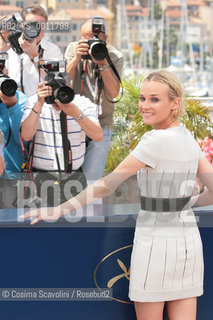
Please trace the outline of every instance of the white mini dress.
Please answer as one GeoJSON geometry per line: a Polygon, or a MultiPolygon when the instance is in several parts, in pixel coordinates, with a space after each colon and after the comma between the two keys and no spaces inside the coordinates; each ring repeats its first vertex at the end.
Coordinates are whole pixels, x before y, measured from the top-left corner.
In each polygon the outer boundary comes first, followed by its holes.
{"type": "MultiPolygon", "coordinates": [[[[145,302],[156,302],[174,300],[199,296],[203,294],[203,255],[202,244],[196,220],[192,208],[184,208],[178,212],[157,212],[140,210],[136,225],[131,262],[129,296],[132,301],[145,302]]],[[[147,166],[138,172],[138,183],[141,190],[141,195],[145,197],[158,198],[177,198],[191,196],[194,185],[199,160],[204,156],[190,132],[184,127],[174,127],[164,130],[153,130],[144,134],[141,140],[135,149],[131,153],[134,157],[147,165],[147,166]]]]}

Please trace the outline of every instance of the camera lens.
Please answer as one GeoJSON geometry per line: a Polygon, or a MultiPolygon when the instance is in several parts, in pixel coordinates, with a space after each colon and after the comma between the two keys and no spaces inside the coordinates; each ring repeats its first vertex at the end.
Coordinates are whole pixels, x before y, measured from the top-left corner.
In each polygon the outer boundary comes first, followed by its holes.
{"type": "Polygon", "coordinates": [[[11,97],[15,95],[17,89],[17,85],[15,81],[11,79],[8,79],[4,80],[1,84],[1,89],[2,93],[6,96],[11,97]]]}
{"type": "Polygon", "coordinates": [[[66,104],[71,102],[74,98],[75,94],[73,89],[67,86],[63,86],[55,90],[54,95],[61,103],[66,104]]]}
{"type": "Polygon", "coordinates": [[[38,37],[40,33],[40,31],[36,25],[32,23],[27,23],[29,24],[26,24],[23,30],[23,38],[28,41],[31,42],[32,42],[34,38],[38,37]]]}
{"type": "Polygon", "coordinates": [[[92,55],[96,60],[100,61],[104,59],[107,55],[108,51],[105,44],[97,42],[94,42],[91,46],[91,51],[92,55]]]}

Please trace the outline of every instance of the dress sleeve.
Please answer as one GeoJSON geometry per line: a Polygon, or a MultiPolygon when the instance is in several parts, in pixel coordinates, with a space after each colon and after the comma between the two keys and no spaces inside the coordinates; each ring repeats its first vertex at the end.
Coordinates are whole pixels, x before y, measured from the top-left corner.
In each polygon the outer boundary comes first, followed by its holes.
{"type": "Polygon", "coordinates": [[[200,160],[206,156],[204,152],[200,149],[199,152],[199,160],[200,160]]]}
{"type": "Polygon", "coordinates": [[[196,141],[198,148],[198,160],[200,160],[205,157],[207,157],[207,160],[209,156],[210,157],[207,152],[207,154],[206,155],[204,151],[202,151],[202,150],[197,142],[196,141]]]}
{"type": "Polygon", "coordinates": [[[153,131],[146,132],[143,136],[138,144],[135,148],[131,153],[136,159],[155,169],[159,160],[157,156],[158,154],[158,146],[157,148],[158,143],[156,141],[157,136],[156,135],[155,130],[151,130],[153,131]]]}

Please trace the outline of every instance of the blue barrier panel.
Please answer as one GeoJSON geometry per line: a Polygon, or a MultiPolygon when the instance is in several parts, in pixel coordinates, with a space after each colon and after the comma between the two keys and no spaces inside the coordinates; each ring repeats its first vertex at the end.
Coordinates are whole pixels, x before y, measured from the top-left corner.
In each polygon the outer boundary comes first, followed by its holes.
{"type": "MultiPolygon", "coordinates": [[[[114,319],[119,320],[136,319],[133,305],[128,298],[129,270],[131,250],[136,216],[130,215],[110,217],[106,215],[100,219],[101,215],[98,210],[98,218],[82,218],[79,222],[71,223],[63,219],[55,223],[41,223],[32,228],[29,223],[17,222],[16,212],[1,210],[0,215],[0,241],[1,245],[0,282],[1,291],[0,302],[0,320],[50,320],[67,319],[82,320],[88,319],[97,320],[105,320],[114,319]],[[28,288],[40,288],[47,292],[49,288],[58,288],[63,293],[66,288],[82,288],[97,289],[102,290],[112,288],[112,300],[106,301],[81,299],[72,300],[71,296],[65,301],[60,301],[60,297],[54,301],[47,300],[41,301],[36,296],[34,302],[30,297],[21,298],[18,294],[26,294],[28,288]]],[[[205,295],[198,299],[198,320],[212,320],[213,282],[212,272],[213,268],[213,254],[212,250],[213,236],[213,213],[196,211],[196,215],[200,217],[200,230],[203,242],[205,262],[205,295]]],[[[102,209],[105,214],[115,209],[111,207],[102,209]]]]}

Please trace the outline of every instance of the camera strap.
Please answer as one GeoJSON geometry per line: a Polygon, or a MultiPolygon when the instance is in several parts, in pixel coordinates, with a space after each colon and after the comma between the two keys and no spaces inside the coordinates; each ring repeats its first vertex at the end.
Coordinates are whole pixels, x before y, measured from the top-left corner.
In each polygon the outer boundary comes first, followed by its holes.
{"type": "Polygon", "coordinates": [[[38,67],[39,79],[39,83],[41,81],[41,77],[40,64],[40,60],[43,56],[44,50],[41,46],[40,43],[38,48],[39,58],[38,67]]]}
{"type": "Polygon", "coordinates": [[[23,157],[25,161],[22,165],[22,170],[28,172],[32,172],[33,160],[34,149],[35,141],[35,134],[34,136],[31,144],[30,151],[28,152],[24,144],[23,140],[21,136],[21,126],[20,128],[19,135],[19,139],[22,152],[23,157]]]}
{"type": "Polygon", "coordinates": [[[83,60],[82,64],[81,73],[80,80],[81,78],[81,86],[80,95],[84,94],[83,93],[84,82],[85,82],[87,74],[88,62],[88,58],[87,60],[83,60]]]}
{"type": "MultiPolygon", "coordinates": [[[[104,88],[104,85],[102,77],[100,73],[100,71],[98,71],[96,77],[95,87],[93,90],[93,87],[90,81],[89,77],[87,73],[88,65],[88,58],[87,60],[83,60],[81,72],[81,96],[83,93],[83,87],[86,80],[87,85],[95,103],[99,106],[97,107],[100,109],[100,101],[101,93],[104,88]]],[[[113,104],[118,103],[121,99],[123,95],[123,87],[121,79],[119,74],[110,57],[108,53],[106,57],[106,58],[110,67],[119,81],[120,84],[122,89],[120,98],[117,100],[111,100],[110,101],[104,89],[104,93],[108,102],[113,103],[113,104]]],[[[99,110],[99,114],[102,112],[99,110]]]]}
{"type": "Polygon", "coordinates": [[[111,59],[109,55],[109,54],[108,52],[106,58],[109,64],[109,65],[113,71],[115,75],[119,81],[120,85],[121,85],[121,89],[120,98],[116,100],[111,100],[108,98],[106,93],[105,90],[104,90],[106,97],[108,101],[114,104],[119,102],[121,99],[123,95],[123,85],[119,74],[111,59]]]}
{"type": "Polygon", "coordinates": [[[39,43],[38,51],[39,55],[39,59],[41,59],[43,56],[44,50],[39,43]]]}
{"type": "Polygon", "coordinates": [[[52,106],[49,107],[50,109],[52,124],[53,131],[54,147],[55,155],[58,168],[59,176],[59,182],[61,179],[61,170],[58,154],[56,148],[56,139],[55,126],[54,122],[53,111],[52,106]]]}
{"type": "MultiPolygon", "coordinates": [[[[33,165],[33,160],[35,141],[35,134],[32,141],[30,151],[28,152],[25,147],[23,140],[21,136],[21,128],[20,126],[19,135],[19,139],[23,157],[24,157],[25,162],[22,165],[22,170],[24,174],[25,175],[21,178],[27,181],[24,187],[24,198],[23,207],[27,197],[28,187],[29,187],[28,182],[29,179],[34,182],[32,169],[33,165]]],[[[37,190],[34,184],[33,183],[33,187],[34,195],[37,196],[37,190]]]]}
{"type": "Polygon", "coordinates": [[[61,110],[60,117],[61,129],[63,146],[64,158],[64,166],[66,173],[71,173],[72,171],[72,153],[70,141],[68,138],[67,118],[67,115],[62,111],[61,110]]]}
{"type": "Polygon", "coordinates": [[[83,93],[83,89],[85,81],[86,81],[88,88],[93,98],[94,103],[97,104],[98,108],[98,114],[99,116],[102,112],[100,102],[101,91],[104,85],[100,86],[100,82],[102,82],[102,80],[99,74],[96,72],[95,82],[95,86],[94,89],[90,81],[89,77],[87,73],[88,67],[88,59],[86,60],[84,59],[82,64],[81,75],[81,88],[80,95],[84,94],[83,93]]]}
{"type": "MultiPolygon", "coordinates": [[[[20,65],[21,69],[20,82],[21,90],[24,94],[25,93],[24,89],[23,78],[23,57],[20,57],[20,65]]],[[[44,50],[41,46],[40,43],[38,49],[39,57],[39,61],[43,56],[44,50]]],[[[41,81],[40,71],[40,67],[38,66],[39,82],[41,81]]]]}
{"type": "MultiPolygon", "coordinates": [[[[67,173],[71,173],[72,171],[72,157],[71,146],[70,142],[68,138],[67,121],[67,117],[65,113],[62,111],[61,110],[60,116],[60,120],[62,139],[63,148],[64,160],[64,171],[67,173]]],[[[59,175],[59,179],[60,181],[62,177],[61,176],[62,171],[60,165],[60,163],[58,155],[56,148],[56,136],[54,120],[53,115],[53,110],[51,106],[50,108],[51,116],[53,131],[54,145],[56,160],[58,168],[59,175]]]]}
{"type": "Polygon", "coordinates": [[[23,80],[23,57],[20,57],[20,61],[21,71],[20,80],[21,90],[24,94],[25,93],[24,89],[23,80]]]}

